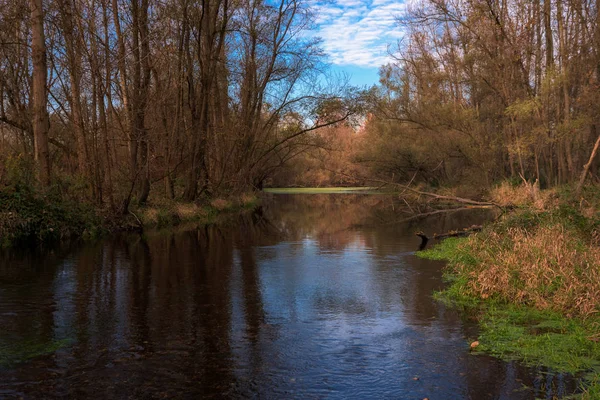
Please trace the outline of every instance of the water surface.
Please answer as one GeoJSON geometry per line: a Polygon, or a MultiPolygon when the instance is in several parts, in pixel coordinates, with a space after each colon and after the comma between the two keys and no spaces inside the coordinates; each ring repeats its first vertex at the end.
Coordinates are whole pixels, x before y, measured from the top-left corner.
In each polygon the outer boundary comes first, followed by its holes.
{"type": "Polygon", "coordinates": [[[309,196],[272,195],[254,212],[214,225],[111,238],[100,242],[49,251],[9,251],[0,255],[0,398],[275,398],[516,399],[551,398],[575,391],[575,384],[561,376],[469,353],[469,341],[478,336],[473,321],[432,300],[432,292],[443,287],[441,263],[415,257],[420,241],[413,232],[439,233],[481,222],[483,216],[472,213],[457,213],[403,223],[394,222],[405,218],[394,196],[322,194],[309,196]]]}

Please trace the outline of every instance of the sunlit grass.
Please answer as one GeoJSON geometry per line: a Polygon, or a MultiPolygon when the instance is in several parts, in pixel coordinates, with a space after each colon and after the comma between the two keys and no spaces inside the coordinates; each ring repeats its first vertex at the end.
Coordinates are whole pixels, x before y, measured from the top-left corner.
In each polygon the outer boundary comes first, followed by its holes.
{"type": "Polygon", "coordinates": [[[267,188],[263,191],[267,193],[280,194],[321,194],[352,193],[375,194],[386,193],[376,187],[324,187],[322,188],[267,188]]]}
{"type": "Polygon", "coordinates": [[[172,227],[187,222],[195,222],[203,224],[211,223],[220,215],[230,214],[255,208],[259,201],[258,197],[250,193],[246,193],[241,195],[224,198],[217,197],[203,204],[191,203],[186,203],[168,200],[162,200],[133,210],[138,215],[145,227],[154,227],[159,228],[172,227]]]}

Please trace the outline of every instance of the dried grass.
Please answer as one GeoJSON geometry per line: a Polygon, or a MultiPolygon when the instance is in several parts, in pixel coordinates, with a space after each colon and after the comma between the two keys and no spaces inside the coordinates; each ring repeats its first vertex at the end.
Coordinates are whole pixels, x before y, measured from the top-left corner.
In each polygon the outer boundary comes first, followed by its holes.
{"type": "Polygon", "coordinates": [[[158,223],[159,215],[159,211],[157,208],[147,207],[149,208],[145,208],[141,216],[142,220],[145,225],[154,225],[158,223]]]}
{"type": "Polygon", "coordinates": [[[475,254],[479,262],[475,266],[457,265],[458,269],[468,274],[471,278],[469,285],[475,293],[484,298],[493,295],[497,295],[509,301],[525,304],[541,309],[550,309],[572,315],[587,317],[597,312],[600,304],[600,248],[582,245],[576,234],[558,224],[550,226],[541,226],[532,231],[519,228],[511,228],[501,236],[493,231],[483,237],[471,237],[464,245],[469,251],[475,254]]]}
{"type": "Polygon", "coordinates": [[[211,206],[215,209],[219,211],[222,211],[226,209],[231,208],[232,205],[230,201],[220,198],[216,198],[210,202],[211,206]]]}
{"type": "Polygon", "coordinates": [[[208,215],[206,210],[194,203],[166,203],[155,207],[147,207],[139,210],[143,224],[149,226],[157,226],[174,225],[182,221],[190,221],[207,216],[208,215]]]}
{"type": "Polygon", "coordinates": [[[523,206],[531,203],[530,191],[523,185],[514,187],[509,182],[504,182],[493,189],[490,193],[492,200],[502,206],[523,206]]]}
{"type": "Polygon", "coordinates": [[[201,208],[195,204],[191,203],[177,203],[174,208],[176,213],[181,220],[190,220],[196,218],[200,216],[206,216],[206,211],[201,208]]]}
{"type": "Polygon", "coordinates": [[[491,200],[504,207],[511,206],[515,206],[519,207],[528,206],[538,210],[548,210],[556,207],[558,203],[558,196],[554,190],[548,190],[540,191],[539,186],[537,182],[533,184],[524,181],[521,185],[515,186],[508,182],[504,182],[490,191],[491,200]]]}
{"type": "Polygon", "coordinates": [[[243,193],[240,197],[240,202],[242,206],[245,206],[253,203],[256,201],[256,197],[254,194],[250,193],[243,193]]]}

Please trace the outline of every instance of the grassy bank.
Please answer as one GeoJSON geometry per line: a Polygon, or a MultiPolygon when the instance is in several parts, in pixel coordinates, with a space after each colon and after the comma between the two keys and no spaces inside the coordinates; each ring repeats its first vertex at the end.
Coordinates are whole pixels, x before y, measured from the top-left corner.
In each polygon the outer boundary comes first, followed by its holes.
{"type": "Polygon", "coordinates": [[[568,188],[550,193],[527,190],[530,195],[519,196],[504,187],[496,196],[522,200],[514,205],[516,209],[479,233],[463,239],[448,239],[430,250],[420,253],[421,257],[448,260],[446,275],[450,283],[446,291],[436,294],[437,299],[463,307],[478,317],[482,329],[478,340],[480,344],[476,350],[508,359],[519,359],[528,364],[547,366],[557,371],[588,374],[583,398],[600,398],[600,275],[600,210],[597,189],[590,188],[583,199],[573,201],[568,188]]]}
{"type": "Polygon", "coordinates": [[[66,240],[95,238],[111,232],[143,228],[161,228],[187,222],[209,223],[215,220],[219,215],[236,213],[256,206],[259,200],[254,194],[248,194],[226,198],[207,199],[199,203],[183,203],[170,200],[158,200],[141,207],[132,207],[130,215],[120,215],[87,202],[70,200],[51,191],[45,192],[37,191],[27,187],[11,186],[0,189],[0,247],[5,247],[22,244],[47,243],[66,240]]]}
{"type": "Polygon", "coordinates": [[[82,237],[87,238],[99,236],[106,231],[105,219],[90,204],[65,200],[54,194],[37,192],[28,188],[21,188],[10,187],[0,190],[0,247],[4,247],[19,243],[46,242],[69,239],[75,237],[82,237]]]}
{"type": "Polygon", "coordinates": [[[143,207],[134,208],[132,212],[142,223],[144,227],[161,228],[172,226],[187,222],[195,222],[205,224],[213,222],[220,216],[228,214],[234,214],[255,208],[259,203],[259,198],[253,194],[243,194],[239,196],[224,198],[216,198],[198,203],[184,203],[171,200],[160,200],[149,204],[143,207]]]}

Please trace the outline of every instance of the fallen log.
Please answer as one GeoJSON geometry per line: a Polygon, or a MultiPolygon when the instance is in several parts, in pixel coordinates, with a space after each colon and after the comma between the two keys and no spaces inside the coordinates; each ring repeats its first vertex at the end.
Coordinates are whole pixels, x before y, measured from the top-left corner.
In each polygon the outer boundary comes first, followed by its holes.
{"type": "MultiPolygon", "coordinates": [[[[445,239],[449,237],[464,237],[469,235],[473,233],[479,232],[483,229],[481,225],[472,225],[471,227],[465,228],[461,230],[453,230],[446,232],[448,233],[440,234],[434,233],[432,239],[436,240],[440,240],[445,239]]],[[[421,231],[419,231],[414,234],[421,238],[421,242],[419,246],[419,251],[425,249],[430,239],[426,234],[421,231]]]]}
{"type": "Polygon", "coordinates": [[[478,232],[482,230],[482,226],[480,225],[471,225],[473,226],[466,228],[461,229],[463,230],[453,230],[446,232],[448,233],[440,234],[434,233],[433,238],[437,240],[439,240],[444,239],[450,237],[458,237],[467,236],[473,233],[474,233],[478,232]]]}
{"type": "MultiPolygon", "coordinates": [[[[504,211],[504,207],[497,203],[489,201],[479,201],[455,196],[441,195],[435,193],[423,191],[415,189],[403,184],[374,179],[369,179],[369,181],[376,182],[380,183],[384,185],[392,185],[404,189],[403,192],[407,190],[416,194],[420,196],[425,196],[431,198],[431,200],[440,200],[474,206],[479,206],[496,207],[504,211]]],[[[412,181],[409,182],[409,186],[412,181]]]]}

